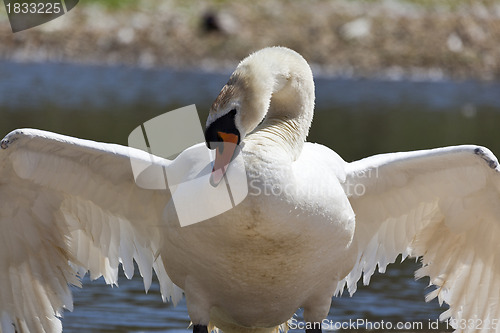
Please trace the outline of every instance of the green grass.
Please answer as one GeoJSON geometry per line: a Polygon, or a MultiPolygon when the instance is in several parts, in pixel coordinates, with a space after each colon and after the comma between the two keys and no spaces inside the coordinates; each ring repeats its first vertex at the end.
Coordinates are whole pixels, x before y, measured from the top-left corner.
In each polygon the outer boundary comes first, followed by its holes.
{"type": "MultiPolygon", "coordinates": [[[[456,9],[464,5],[481,4],[488,7],[496,3],[499,0],[398,0],[397,2],[414,4],[415,5],[420,6],[424,8],[447,8],[451,10],[456,9]]],[[[382,0],[349,0],[352,2],[368,2],[373,3],[382,2],[382,0]]]]}
{"type": "Polygon", "coordinates": [[[121,9],[126,8],[133,7],[139,2],[136,0],[81,0],[78,5],[93,4],[98,4],[110,9],[121,9]]]}

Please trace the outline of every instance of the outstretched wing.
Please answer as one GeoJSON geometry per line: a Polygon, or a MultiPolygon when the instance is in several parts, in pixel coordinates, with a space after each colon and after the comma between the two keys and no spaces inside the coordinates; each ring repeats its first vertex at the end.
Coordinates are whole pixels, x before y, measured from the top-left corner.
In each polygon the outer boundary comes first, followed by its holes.
{"type": "MultiPolygon", "coordinates": [[[[429,276],[431,284],[438,287],[425,297],[429,301],[437,296],[440,303],[444,301],[451,307],[440,316],[442,320],[452,317],[462,327],[464,332],[474,332],[476,327],[472,324],[464,328],[465,320],[477,320],[482,326],[491,325],[500,318],[500,169],[496,157],[486,148],[475,146],[458,146],[421,151],[378,155],[347,164],[347,177],[344,187],[356,215],[356,226],[355,239],[359,248],[358,260],[353,270],[339,286],[339,293],[346,283],[351,294],[355,292],[357,282],[364,274],[363,281],[367,285],[378,264],[379,271],[384,272],[388,264],[394,262],[398,255],[421,257],[423,266],[416,273],[416,277],[429,276]]],[[[495,331],[500,332],[500,326],[495,331]]]]}
{"type": "Polygon", "coordinates": [[[182,292],[169,279],[159,255],[160,237],[160,226],[163,210],[170,197],[169,191],[141,189],[135,183],[130,160],[140,164],[168,165],[168,161],[153,157],[145,152],[117,145],[98,143],[31,129],[13,131],[1,142],[0,158],[0,332],[58,332],[62,330],[59,316],[63,308],[72,310],[72,296],[67,284],[80,285],[79,277],[89,271],[92,279],[103,276],[108,284],[117,284],[118,264],[122,263],[126,275],[129,279],[134,273],[134,259],[138,266],[147,291],[151,283],[153,268],[159,278],[163,300],[170,298],[175,302],[182,296],[182,292]]]}

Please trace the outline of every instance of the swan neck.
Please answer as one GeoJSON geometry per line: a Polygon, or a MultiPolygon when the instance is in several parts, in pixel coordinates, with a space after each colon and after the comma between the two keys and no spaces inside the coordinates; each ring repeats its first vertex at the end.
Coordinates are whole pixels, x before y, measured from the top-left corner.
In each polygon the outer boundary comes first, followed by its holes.
{"type": "Polygon", "coordinates": [[[254,110],[261,110],[261,116],[259,122],[264,119],[262,123],[247,137],[248,141],[265,140],[277,147],[284,149],[293,160],[297,159],[301,152],[303,145],[306,140],[313,117],[314,105],[314,84],[311,70],[308,64],[302,57],[294,52],[290,55],[272,58],[272,60],[264,62],[265,66],[254,71],[255,79],[251,81],[257,84],[253,90],[255,94],[253,100],[258,104],[253,106],[254,110]]]}

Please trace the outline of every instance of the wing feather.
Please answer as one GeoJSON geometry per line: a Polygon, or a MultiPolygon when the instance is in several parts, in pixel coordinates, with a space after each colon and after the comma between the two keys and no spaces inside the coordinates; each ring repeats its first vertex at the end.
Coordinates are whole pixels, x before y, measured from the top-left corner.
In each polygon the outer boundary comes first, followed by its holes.
{"type": "Polygon", "coordinates": [[[183,292],[171,282],[159,254],[160,241],[159,236],[163,210],[171,195],[166,191],[140,189],[135,183],[131,167],[131,158],[145,165],[152,163],[161,166],[167,165],[168,161],[152,157],[147,153],[126,147],[83,140],[31,129],[11,131],[2,142],[0,153],[0,252],[0,332],[61,332],[60,316],[63,308],[72,310],[72,298],[69,285],[81,286],[79,278],[88,271],[92,279],[103,276],[107,284],[117,284],[119,263],[121,263],[127,277],[131,278],[134,272],[134,260],[138,265],[146,290],[150,287],[154,270],[159,280],[163,299],[178,301],[183,292]]]}
{"type": "MultiPolygon", "coordinates": [[[[420,257],[423,265],[416,273],[416,278],[428,276],[431,284],[437,287],[426,296],[427,301],[437,297],[440,303],[445,302],[451,306],[439,318],[443,320],[453,317],[452,325],[470,319],[479,319],[484,324],[500,317],[500,241],[500,169],[496,157],[486,148],[474,146],[458,146],[405,153],[383,154],[347,164],[347,174],[345,188],[356,216],[356,227],[355,240],[359,246],[358,260],[353,270],[339,285],[338,293],[346,284],[352,295],[356,290],[356,283],[363,275],[363,281],[366,285],[376,268],[383,273],[388,264],[394,262],[398,255],[420,257]],[[364,190],[349,194],[348,189],[356,187],[364,190]]],[[[475,332],[481,330],[473,325],[460,331],[475,332]]]]}

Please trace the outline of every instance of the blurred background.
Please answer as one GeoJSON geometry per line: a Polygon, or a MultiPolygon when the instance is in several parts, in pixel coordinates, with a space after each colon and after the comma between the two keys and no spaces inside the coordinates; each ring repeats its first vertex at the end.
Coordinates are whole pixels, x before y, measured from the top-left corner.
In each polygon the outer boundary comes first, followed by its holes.
{"type": "MultiPolygon", "coordinates": [[[[470,143],[484,145],[500,157],[500,1],[432,0],[313,0],[234,1],[222,0],[188,1],[174,0],[82,0],[73,10],[56,20],[22,32],[12,33],[4,6],[0,6],[0,130],[1,136],[18,127],[32,127],[93,140],[126,144],[129,133],[143,122],[163,113],[185,105],[196,104],[203,124],[210,105],[239,61],[252,52],[270,45],[287,46],[301,53],[311,64],[316,80],[316,111],[309,141],[322,143],[335,150],[348,161],[379,153],[411,150],[470,143]]],[[[157,283],[145,296],[140,276],[130,281],[122,276],[119,288],[110,288],[101,281],[85,281],[83,290],[74,289],[74,313],[64,312],[64,332],[186,332],[189,321],[184,301],[177,307],[161,302],[157,283]]],[[[352,297],[334,298],[329,318],[337,322],[365,319],[375,322],[421,322],[425,331],[447,307],[440,308],[436,301],[425,303],[428,280],[413,281],[413,273],[419,263],[411,260],[389,266],[387,274],[374,276],[368,289],[363,287],[352,297]]]]}

